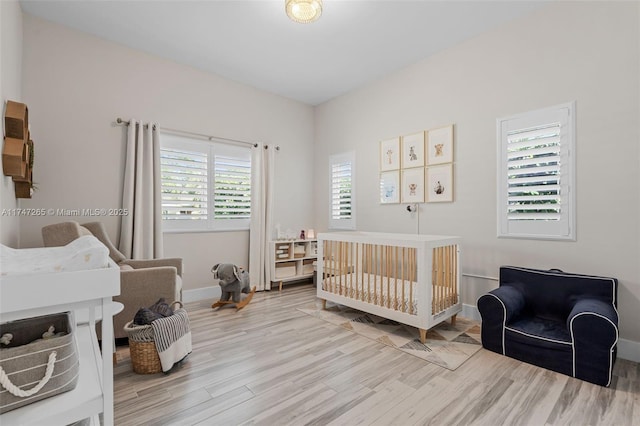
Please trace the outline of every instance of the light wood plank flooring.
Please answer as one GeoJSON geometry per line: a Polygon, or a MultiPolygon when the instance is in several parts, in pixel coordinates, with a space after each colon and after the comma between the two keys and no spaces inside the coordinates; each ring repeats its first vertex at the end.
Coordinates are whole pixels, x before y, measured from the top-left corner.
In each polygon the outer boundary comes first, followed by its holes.
{"type": "Polygon", "coordinates": [[[618,359],[611,389],[597,386],[482,350],[455,371],[450,371],[302,313],[295,308],[307,305],[315,299],[315,289],[309,284],[286,286],[282,292],[276,291],[257,293],[251,303],[239,312],[229,307],[214,311],[209,307],[213,301],[186,304],[192,326],[193,352],[186,361],[168,374],[140,375],[132,373],[127,347],[119,347],[117,353],[119,362],[115,369],[115,417],[117,425],[230,425],[244,424],[283,425],[625,425],[640,425],[640,364],[618,359]]]}

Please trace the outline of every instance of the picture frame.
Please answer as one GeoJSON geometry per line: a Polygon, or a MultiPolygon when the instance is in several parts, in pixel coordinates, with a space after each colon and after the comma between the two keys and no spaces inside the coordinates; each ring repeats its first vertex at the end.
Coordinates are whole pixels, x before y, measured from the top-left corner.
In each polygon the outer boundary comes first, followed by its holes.
{"type": "Polygon", "coordinates": [[[402,170],[402,174],[401,197],[402,203],[423,203],[425,195],[424,186],[424,174],[425,170],[423,166],[422,168],[411,168],[402,170]]]}
{"type": "Polygon", "coordinates": [[[427,131],[426,143],[427,147],[427,166],[431,165],[444,164],[453,162],[453,124],[439,128],[433,129],[427,131]]]}
{"type": "Polygon", "coordinates": [[[449,163],[444,165],[430,166],[426,168],[426,181],[425,185],[426,191],[426,200],[428,203],[439,202],[454,202],[453,164],[449,163]]]}
{"type": "Polygon", "coordinates": [[[399,170],[400,168],[400,138],[398,137],[384,140],[380,141],[380,171],[399,170]]]}
{"type": "Polygon", "coordinates": [[[400,202],[400,171],[387,171],[380,173],[380,183],[379,187],[380,193],[380,204],[395,204],[400,202]]]}
{"type": "Polygon", "coordinates": [[[404,136],[403,135],[401,142],[401,167],[403,168],[425,167],[425,162],[424,148],[425,144],[425,131],[404,136]]]}

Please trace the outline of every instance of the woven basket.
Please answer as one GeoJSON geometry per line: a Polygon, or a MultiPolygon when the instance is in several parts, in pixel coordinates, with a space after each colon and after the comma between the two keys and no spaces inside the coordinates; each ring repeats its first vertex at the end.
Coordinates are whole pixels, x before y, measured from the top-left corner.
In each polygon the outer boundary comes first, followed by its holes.
{"type": "MultiPolygon", "coordinates": [[[[156,347],[153,329],[151,325],[136,325],[131,321],[124,326],[125,331],[128,335],[129,347],[133,370],[136,374],[154,374],[162,372],[162,365],[156,347]]],[[[178,301],[171,303],[171,306],[178,304],[182,307],[182,303],[178,301]]]]}

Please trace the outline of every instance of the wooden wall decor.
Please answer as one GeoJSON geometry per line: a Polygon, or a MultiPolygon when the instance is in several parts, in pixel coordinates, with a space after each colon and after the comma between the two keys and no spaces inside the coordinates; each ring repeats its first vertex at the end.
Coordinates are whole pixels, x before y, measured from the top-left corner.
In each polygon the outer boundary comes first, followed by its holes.
{"type": "Polygon", "coordinates": [[[2,153],[2,165],[4,176],[11,176],[14,182],[16,190],[16,198],[31,198],[33,185],[32,174],[34,155],[34,144],[30,137],[28,119],[28,108],[26,104],[21,103],[8,100],[6,106],[4,118],[5,122],[5,132],[4,143],[2,153]]]}

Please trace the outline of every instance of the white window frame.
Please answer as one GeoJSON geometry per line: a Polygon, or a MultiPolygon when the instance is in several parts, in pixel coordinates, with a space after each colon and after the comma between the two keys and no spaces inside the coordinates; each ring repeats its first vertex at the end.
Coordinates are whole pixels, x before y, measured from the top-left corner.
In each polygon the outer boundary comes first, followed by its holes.
{"type": "Polygon", "coordinates": [[[231,144],[213,139],[209,141],[170,133],[162,133],[160,139],[161,148],[171,148],[206,153],[207,157],[207,218],[202,220],[162,220],[163,232],[169,233],[176,232],[204,232],[227,231],[240,231],[249,230],[250,218],[234,219],[225,219],[215,218],[214,204],[215,188],[215,156],[228,156],[251,161],[251,148],[231,144]]]}
{"type": "MultiPolygon", "coordinates": [[[[575,132],[576,126],[575,101],[503,118],[497,119],[498,165],[497,188],[498,238],[519,238],[575,241],[576,237],[575,162],[575,132]],[[559,129],[559,136],[555,137],[559,147],[559,169],[557,173],[559,186],[559,195],[554,196],[557,201],[554,205],[559,207],[557,214],[543,213],[524,216],[522,209],[514,213],[515,202],[513,178],[511,188],[512,196],[510,201],[509,182],[509,165],[513,165],[516,161],[509,163],[508,152],[509,139],[514,140],[516,134],[540,134],[539,129],[549,126],[559,129]],[[511,217],[509,216],[510,202],[512,211],[511,217]]],[[[529,168],[540,167],[544,174],[541,164],[536,166],[529,164],[529,168]]],[[[542,200],[543,195],[537,194],[533,196],[542,200]]]]}
{"type": "Polygon", "coordinates": [[[329,230],[356,230],[356,192],[355,177],[356,173],[355,156],[355,151],[351,151],[343,153],[331,155],[329,158],[329,230]],[[334,165],[342,164],[343,163],[350,163],[351,169],[350,178],[351,182],[351,190],[350,209],[351,213],[349,218],[334,218],[333,213],[333,181],[334,177],[333,170],[334,165]]]}

